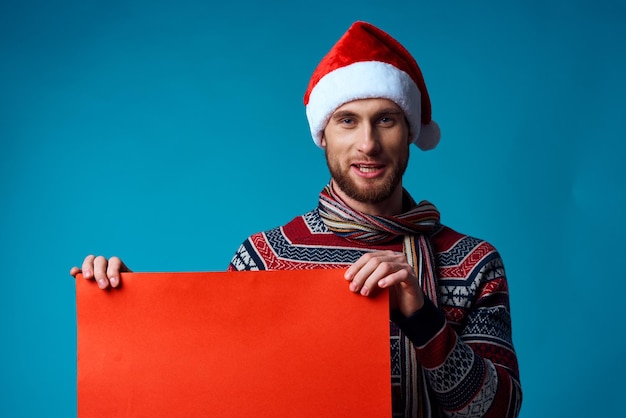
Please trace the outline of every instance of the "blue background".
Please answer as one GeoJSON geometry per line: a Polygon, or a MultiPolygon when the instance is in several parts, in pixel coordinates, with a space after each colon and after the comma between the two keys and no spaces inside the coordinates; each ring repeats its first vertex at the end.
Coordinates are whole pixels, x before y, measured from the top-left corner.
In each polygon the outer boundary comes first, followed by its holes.
{"type": "Polygon", "coordinates": [[[459,230],[491,241],[503,254],[509,275],[515,342],[519,357],[524,394],[522,417],[620,416],[623,411],[624,307],[624,186],[626,66],[626,5],[617,1],[432,2],[404,1],[231,2],[210,5],[203,1],[1,1],[0,6],[0,264],[2,268],[0,299],[0,416],[75,416],[76,330],[73,280],[67,272],[87,254],[119,255],[136,271],[223,271],[240,242],[253,232],[279,225],[316,205],[318,193],[329,178],[322,153],[311,143],[301,98],[315,65],[354,20],[367,20],[390,32],[414,54],[423,69],[443,136],[439,148],[423,154],[414,147],[404,184],[417,199],[428,199],[440,207],[443,222],[459,230]]]}

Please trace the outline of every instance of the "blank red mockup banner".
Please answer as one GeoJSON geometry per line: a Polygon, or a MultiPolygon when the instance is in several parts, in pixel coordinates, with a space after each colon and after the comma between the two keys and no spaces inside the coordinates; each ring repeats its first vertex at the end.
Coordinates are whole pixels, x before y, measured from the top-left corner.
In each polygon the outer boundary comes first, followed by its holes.
{"type": "Polygon", "coordinates": [[[308,270],[303,271],[218,272],[214,273],[123,273],[121,289],[101,291],[93,281],[76,278],[78,337],[78,414],[79,418],[98,417],[307,417],[378,418],[391,416],[389,324],[387,291],[373,297],[364,297],[350,292],[342,270],[308,270]]]}

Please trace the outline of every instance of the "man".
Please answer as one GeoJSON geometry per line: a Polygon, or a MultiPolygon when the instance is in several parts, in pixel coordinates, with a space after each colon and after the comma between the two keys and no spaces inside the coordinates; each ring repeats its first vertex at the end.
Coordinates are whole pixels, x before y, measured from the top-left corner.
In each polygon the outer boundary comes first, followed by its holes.
{"type": "MultiPolygon", "coordinates": [[[[485,241],[458,233],[440,223],[438,210],[427,201],[416,203],[402,186],[402,178],[408,163],[410,143],[415,143],[422,151],[434,148],[440,139],[439,128],[431,118],[430,101],[419,66],[406,49],[388,34],[367,23],[356,21],[321,61],[311,78],[304,100],[314,143],[324,149],[332,180],[321,192],[318,207],[281,227],[254,234],[244,241],[230,262],[229,270],[347,268],[345,275],[350,290],[367,297],[380,288],[389,288],[391,312],[390,341],[391,346],[393,415],[407,417],[517,417],[522,397],[516,354],[512,344],[508,289],[502,261],[496,249],[485,241]]],[[[119,271],[129,271],[119,259],[88,256],[81,267],[86,278],[95,278],[101,288],[119,285],[119,271]]],[[[75,267],[70,273],[75,276],[80,270],[75,267]]]]}

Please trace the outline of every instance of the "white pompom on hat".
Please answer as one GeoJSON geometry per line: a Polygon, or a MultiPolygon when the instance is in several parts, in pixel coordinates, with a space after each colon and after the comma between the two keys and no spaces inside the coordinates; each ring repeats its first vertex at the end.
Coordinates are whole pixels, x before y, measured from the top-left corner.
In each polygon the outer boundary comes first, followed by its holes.
{"type": "Polygon", "coordinates": [[[429,150],[435,148],[440,138],[439,126],[431,118],[431,103],[420,68],[409,52],[396,40],[380,29],[366,22],[355,22],[321,61],[312,76],[304,97],[304,102],[312,136],[316,145],[320,146],[324,130],[333,112],[342,105],[353,100],[372,98],[384,98],[395,102],[404,112],[408,121],[413,142],[422,150],[429,150]]]}

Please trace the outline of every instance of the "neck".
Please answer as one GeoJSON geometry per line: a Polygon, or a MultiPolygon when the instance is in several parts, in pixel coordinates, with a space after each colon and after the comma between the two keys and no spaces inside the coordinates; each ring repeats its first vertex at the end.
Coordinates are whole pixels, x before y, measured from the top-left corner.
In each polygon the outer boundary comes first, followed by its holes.
{"type": "Polygon", "coordinates": [[[331,180],[331,186],[336,194],[350,207],[355,210],[369,215],[382,216],[391,216],[400,214],[403,210],[403,190],[401,182],[388,198],[380,202],[365,202],[359,201],[348,196],[331,180]]]}

